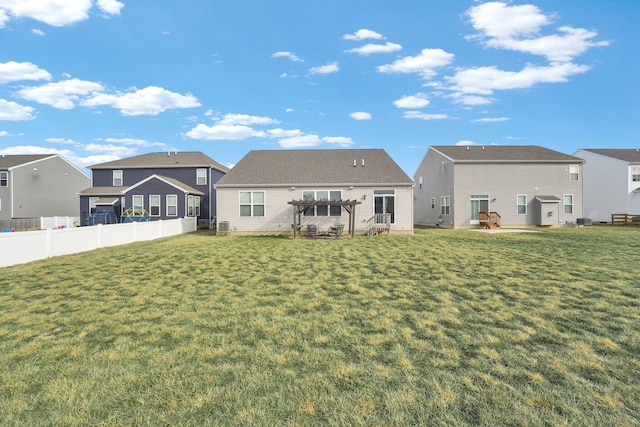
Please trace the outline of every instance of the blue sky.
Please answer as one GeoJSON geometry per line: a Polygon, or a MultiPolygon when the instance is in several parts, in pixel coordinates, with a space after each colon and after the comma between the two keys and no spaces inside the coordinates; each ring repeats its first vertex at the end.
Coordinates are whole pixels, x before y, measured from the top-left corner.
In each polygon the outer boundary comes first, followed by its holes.
{"type": "Polygon", "coordinates": [[[338,0],[309,1],[261,0],[0,0],[0,154],[59,153],[80,167],[153,151],[200,151],[231,167],[251,149],[384,148],[411,177],[429,145],[539,145],[570,154],[581,148],[635,148],[640,146],[640,36],[637,30],[640,0],[487,1],[396,0],[392,1],[338,0]]]}

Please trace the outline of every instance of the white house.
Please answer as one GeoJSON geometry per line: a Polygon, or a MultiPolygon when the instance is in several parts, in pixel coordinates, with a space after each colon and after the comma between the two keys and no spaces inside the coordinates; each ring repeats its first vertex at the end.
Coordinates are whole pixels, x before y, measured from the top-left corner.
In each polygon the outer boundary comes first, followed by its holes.
{"type": "Polygon", "coordinates": [[[584,216],[597,222],[611,222],[611,214],[640,214],[640,149],[579,149],[574,155],[584,159],[586,163],[584,167],[584,216]]]}
{"type": "Polygon", "coordinates": [[[250,152],[216,183],[218,199],[216,216],[218,228],[223,224],[228,226],[231,232],[239,234],[291,234],[294,226],[304,227],[311,224],[325,228],[338,224],[345,224],[345,233],[369,233],[377,218],[387,218],[387,231],[392,234],[413,234],[413,182],[383,149],[328,149],[322,150],[255,150],[250,152]]]}

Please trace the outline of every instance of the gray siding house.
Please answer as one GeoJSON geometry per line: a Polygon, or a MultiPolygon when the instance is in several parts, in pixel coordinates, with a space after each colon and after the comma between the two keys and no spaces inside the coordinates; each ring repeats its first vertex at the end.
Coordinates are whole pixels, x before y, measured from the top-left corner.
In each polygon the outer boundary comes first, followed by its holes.
{"type": "Polygon", "coordinates": [[[413,177],[416,183],[414,208],[416,224],[451,228],[474,227],[507,227],[552,226],[575,222],[582,217],[583,187],[582,159],[538,146],[430,146],[413,177]]]}
{"type": "Polygon", "coordinates": [[[294,223],[304,227],[311,224],[326,228],[338,224],[354,225],[353,232],[361,234],[366,232],[377,217],[389,218],[387,231],[392,234],[413,234],[413,182],[383,149],[326,149],[322,150],[252,150],[236,164],[216,185],[218,195],[217,218],[219,229],[221,221],[227,223],[232,233],[243,234],[290,234],[294,223]],[[300,221],[294,218],[293,201],[310,202],[300,214],[300,221]],[[338,204],[342,201],[356,202],[353,217],[344,206],[338,204]],[[312,202],[319,202],[315,207],[312,202]]]}
{"type": "Polygon", "coordinates": [[[598,222],[611,222],[611,214],[640,214],[640,149],[582,149],[573,154],[587,161],[584,166],[584,212],[586,217],[598,222]]]}
{"type": "Polygon", "coordinates": [[[38,155],[0,155],[0,220],[10,220],[16,218],[31,218],[45,216],[78,216],[78,193],[90,184],[90,178],[84,173],[61,156],[56,154],[42,154],[38,155]]]}
{"type": "Polygon", "coordinates": [[[80,209],[83,225],[108,222],[119,222],[131,212],[144,213],[149,220],[171,219],[189,216],[196,216],[200,226],[207,226],[214,221],[217,200],[214,184],[228,172],[227,168],[200,152],[154,152],[90,166],[91,174],[91,187],[83,189],[80,193],[80,209]]]}

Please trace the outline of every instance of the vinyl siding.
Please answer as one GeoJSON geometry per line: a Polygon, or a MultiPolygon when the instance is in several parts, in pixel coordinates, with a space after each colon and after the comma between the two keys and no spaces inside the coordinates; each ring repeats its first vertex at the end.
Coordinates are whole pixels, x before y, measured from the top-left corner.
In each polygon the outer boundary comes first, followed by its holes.
{"type": "MultiPolygon", "coordinates": [[[[90,178],[60,157],[52,157],[15,168],[10,175],[12,182],[8,183],[13,189],[13,218],[49,216],[76,216],[80,214],[78,193],[89,186],[90,178]],[[34,168],[38,170],[34,176],[34,168]]],[[[11,206],[3,201],[3,211],[11,206]]]]}
{"type": "MultiPolygon", "coordinates": [[[[363,203],[356,206],[355,227],[356,234],[365,232],[367,221],[374,213],[374,189],[389,189],[390,187],[381,186],[371,187],[356,187],[351,190],[347,187],[325,187],[317,186],[302,187],[298,186],[293,190],[289,187],[271,187],[263,188],[249,187],[217,188],[218,204],[217,221],[229,221],[233,232],[248,234],[283,234],[292,232],[293,214],[293,207],[287,202],[302,199],[304,190],[341,190],[343,200],[357,200],[363,203]],[[265,217],[240,217],[239,194],[243,191],[265,191],[265,217]]],[[[410,186],[404,187],[395,187],[395,222],[391,229],[393,234],[411,234],[413,230],[413,194],[410,186]]],[[[327,227],[336,223],[345,223],[345,233],[348,226],[349,214],[343,209],[340,217],[334,216],[302,216],[302,225],[313,224],[323,227],[327,227]]]]}

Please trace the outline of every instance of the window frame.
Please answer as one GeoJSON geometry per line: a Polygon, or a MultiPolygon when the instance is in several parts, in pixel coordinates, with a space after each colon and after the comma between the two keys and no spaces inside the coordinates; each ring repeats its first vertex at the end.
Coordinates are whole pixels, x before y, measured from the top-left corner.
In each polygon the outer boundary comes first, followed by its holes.
{"type": "Polygon", "coordinates": [[[8,187],[9,183],[9,172],[7,171],[0,171],[0,187],[8,187]],[[3,177],[4,175],[4,179],[3,177]],[[4,181],[4,185],[3,183],[4,181]]]}
{"type": "Polygon", "coordinates": [[[435,197],[431,197],[430,200],[431,209],[434,210],[436,207],[436,199],[435,197]]]}
{"type": "Polygon", "coordinates": [[[519,215],[526,215],[527,213],[527,209],[528,199],[526,194],[517,194],[516,199],[516,214],[519,215]],[[520,198],[524,198],[524,203],[520,203],[520,198]],[[522,207],[522,211],[521,213],[521,209],[522,207]]]}
{"type": "Polygon", "coordinates": [[[92,214],[96,213],[97,209],[97,202],[99,199],[99,197],[93,196],[88,198],[88,211],[91,215],[92,214]]]}
{"type": "Polygon", "coordinates": [[[194,195],[189,194],[191,195],[187,195],[187,212],[185,216],[190,217],[194,216],[195,212],[195,202],[194,195]]]}
{"type": "Polygon", "coordinates": [[[168,194],[165,196],[166,206],[166,216],[178,216],[178,196],[175,194],[168,194]],[[170,212],[170,208],[174,208],[176,212],[172,213],[170,212]],[[173,203],[170,199],[174,199],[173,203]]]}
{"type": "Polygon", "coordinates": [[[563,197],[563,213],[566,214],[573,214],[574,212],[574,198],[573,194],[564,194],[563,197]],[[567,203],[567,198],[570,198],[570,203],[567,203]],[[570,211],[566,211],[568,210],[568,207],[570,211]]]}
{"type": "Polygon", "coordinates": [[[207,169],[205,168],[197,168],[196,171],[196,185],[202,186],[207,185],[208,180],[207,173],[207,169]],[[202,173],[202,176],[200,176],[200,173],[202,173]]]}
{"type": "Polygon", "coordinates": [[[141,211],[145,209],[144,204],[144,195],[132,195],[132,199],[131,208],[135,210],[136,210],[138,207],[141,211]],[[141,200],[141,203],[138,205],[136,205],[136,200],[141,200]]]}
{"type": "Polygon", "coordinates": [[[159,195],[149,195],[149,216],[153,217],[157,217],[161,216],[161,196],[159,195]],[[153,204],[154,198],[157,198],[157,204],[153,204]],[[154,208],[157,208],[157,213],[154,214],[154,208]]]}
{"type": "Polygon", "coordinates": [[[631,169],[631,181],[634,182],[640,182],[640,166],[632,166],[631,169]]]}
{"type": "Polygon", "coordinates": [[[249,218],[258,217],[262,218],[266,217],[266,191],[238,191],[239,212],[239,216],[249,218]],[[263,201],[259,202],[255,200],[258,194],[262,194],[262,200],[263,201]],[[243,214],[243,207],[249,207],[249,214],[243,214]],[[249,201],[243,201],[243,193],[244,195],[249,194],[249,201]],[[256,208],[259,208],[262,207],[262,212],[260,215],[256,208]]]}
{"type": "Polygon", "coordinates": [[[112,181],[113,187],[120,187],[124,185],[123,174],[123,170],[113,170],[112,173],[112,181]],[[119,180],[119,184],[118,185],[117,180],[119,180]]]}
{"type": "MultiPolygon", "coordinates": [[[[319,201],[323,200],[328,201],[338,201],[342,200],[342,190],[334,190],[329,189],[325,190],[303,190],[302,195],[302,200],[319,201]],[[326,193],[326,197],[322,197],[318,196],[318,193],[326,193]],[[309,193],[312,193],[312,198],[309,198],[309,193]]],[[[340,217],[342,214],[342,206],[331,206],[327,205],[325,206],[309,206],[304,209],[303,214],[304,216],[313,217],[340,217]]]]}
{"type": "Polygon", "coordinates": [[[201,196],[194,196],[195,211],[195,215],[196,217],[200,217],[201,213],[201,196]]]}
{"type": "Polygon", "coordinates": [[[450,195],[440,196],[440,215],[450,215],[450,195]]]}
{"type": "Polygon", "coordinates": [[[569,180],[572,181],[579,181],[580,179],[580,165],[578,164],[570,164],[568,169],[569,175],[569,180]]]}

